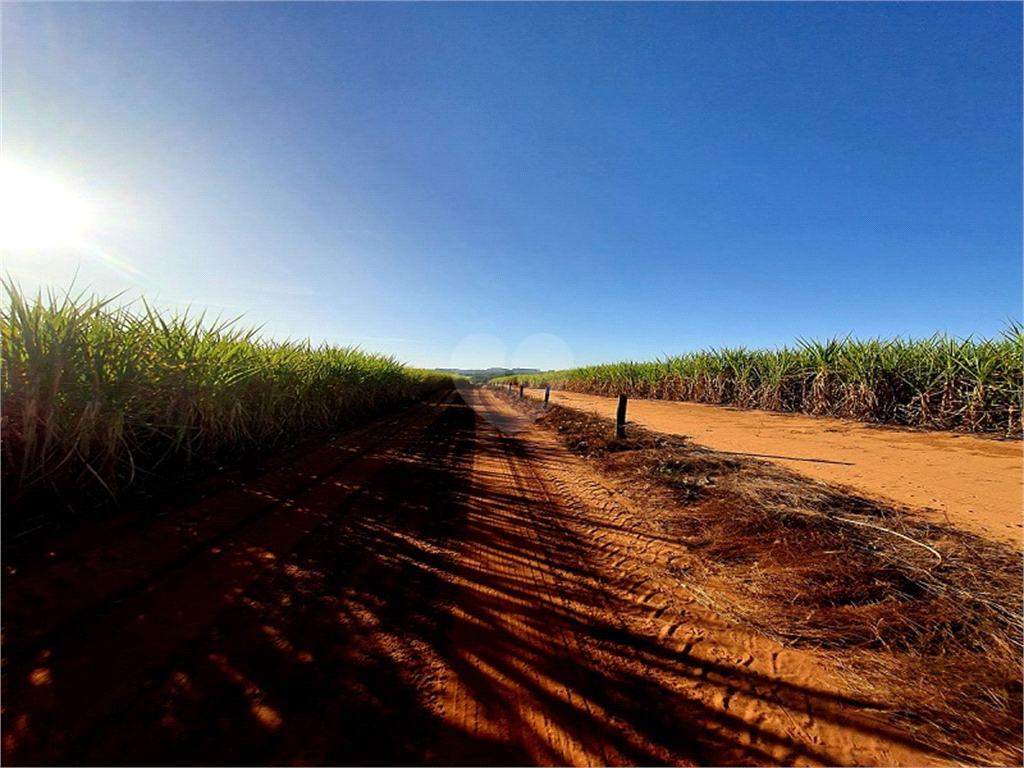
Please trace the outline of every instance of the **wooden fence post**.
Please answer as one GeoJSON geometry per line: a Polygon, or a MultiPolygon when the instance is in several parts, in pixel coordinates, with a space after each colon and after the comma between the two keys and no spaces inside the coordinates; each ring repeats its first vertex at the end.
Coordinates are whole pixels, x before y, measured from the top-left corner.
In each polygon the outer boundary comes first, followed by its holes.
{"type": "Polygon", "coordinates": [[[626,409],[627,405],[627,397],[624,393],[619,395],[616,419],[616,438],[621,439],[625,438],[626,409]]]}
{"type": "Polygon", "coordinates": [[[545,389],[544,402],[544,406],[546,409],[549,403],[550,395],[550,386],[546,386],[545,389]]]}
{"type": "Polygon", "coordinates": [[[524,397],[524,385],[520,383],[519,390],[519,397],[522,398],[524,397]]]}

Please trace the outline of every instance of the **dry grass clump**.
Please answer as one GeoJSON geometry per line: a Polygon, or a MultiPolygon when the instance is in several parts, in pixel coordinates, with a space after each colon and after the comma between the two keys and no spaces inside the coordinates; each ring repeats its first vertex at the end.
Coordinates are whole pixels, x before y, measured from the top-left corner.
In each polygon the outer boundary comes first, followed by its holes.
{"type": "Polygon", "coordinates": [[[715,452],[630,425],[627,440],[615,441],[612,421],[555,407],[543,419],[577,454],[596,461],[651,514],[651,524],[685,544],[692,557],[673,569],[681,584],[719,614],[752,627],[785,645],[818,649],[850,672],[850,685],[866,696],[885,691],[887,701],[904,700],[907,706],[886,715],[957,759],[971,762],[1020,764],[1022,727],[1022,652],[1024,636],[1021,553],[1008,547],[827,486],[755,459],[715,452]]]}
{"type": "Polygon", "coordinates": [[[450,376],[409,369],[394,359],[350,348],[314,347],[307,342],[275,342],[259,339],[256,330],[236,327],[233,322],[206,323],[202,315],[160,313],[144,302],[139,309],[116,304],[110,299],[55,294],[28,296],[12,283],[4,282],[0,321],[0,387],[3,405],[0,433],[5,522],[10,523],[12,513],[30,506],[81,507],[87,499],[109,498],[154,472],[170,476],[203,462],[214,465],[246,453],[271,447],[305,432],[334,428],[364,415],[450,383],[450,376]]]}

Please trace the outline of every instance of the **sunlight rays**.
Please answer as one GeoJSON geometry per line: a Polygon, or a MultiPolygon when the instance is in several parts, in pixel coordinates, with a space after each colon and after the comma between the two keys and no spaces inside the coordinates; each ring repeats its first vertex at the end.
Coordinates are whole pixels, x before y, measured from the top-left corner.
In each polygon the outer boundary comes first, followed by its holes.
{"type": "Polygon", "coordinates": [[[0,243],[5,247],[23,247],[28,248],[55,245],[71,245],[77,243],[92,223],[92,213],[87,203],[79,196],[56,183],[18,164],[3,162],[0,166],[0,243]]]}
{"type": "Polygon", "coordinates": [[[95,206],[84,196],[78,193],[62,182],[35,172],[20,164],[5,161],[0,164],[0,247],[8,254],[13,250],[30,252],[35,261],[43,250],[65,249],[75,252],[78,257],[86,257],[118,273],[132,277],[141,276],[140,270],[128,261],[112,254],[88,236],[101,224],[97,219],[95,206]]]}

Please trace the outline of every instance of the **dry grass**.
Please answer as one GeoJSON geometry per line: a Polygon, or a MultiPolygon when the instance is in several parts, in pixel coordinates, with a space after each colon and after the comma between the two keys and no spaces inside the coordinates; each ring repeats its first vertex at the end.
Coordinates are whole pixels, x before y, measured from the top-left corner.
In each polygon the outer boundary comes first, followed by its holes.
{"type": "Polygon", "coordinates": [[[554,406],[541,422],[559,433],[567,446],[619,480],[624,491],[651,512],[653,525],[684,543],[693,557],[673,572],[680,582],[721,615],[754,628],[786,646],[816,649],[845,670],[853,691],[885,702],[902,701],[904,706],[886,711],[885,716],[956,759],[978,764],[1022,764],[1022,556],[1010,548],[825,485],[758,460],[710,451],[630,425],[626,440],[615,440],[612,421],[554,406]]]}

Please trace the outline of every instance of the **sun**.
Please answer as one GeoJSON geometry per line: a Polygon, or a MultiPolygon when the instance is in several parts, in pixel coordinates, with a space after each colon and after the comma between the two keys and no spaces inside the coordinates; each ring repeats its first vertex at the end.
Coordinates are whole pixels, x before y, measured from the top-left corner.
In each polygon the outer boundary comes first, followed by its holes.
{"type": "Polygon", "coordinates": [[[4,162],[0,164],[0,246],[30,248],[78,243],[89,224],[89,208],[82,199],[59,184],[16,164],[4,162]]]}

